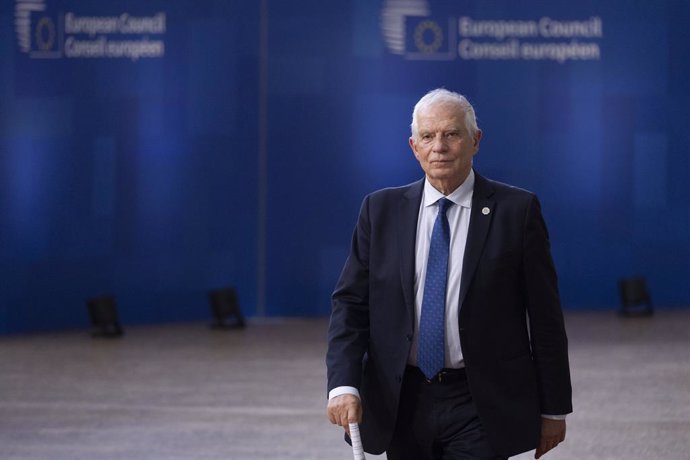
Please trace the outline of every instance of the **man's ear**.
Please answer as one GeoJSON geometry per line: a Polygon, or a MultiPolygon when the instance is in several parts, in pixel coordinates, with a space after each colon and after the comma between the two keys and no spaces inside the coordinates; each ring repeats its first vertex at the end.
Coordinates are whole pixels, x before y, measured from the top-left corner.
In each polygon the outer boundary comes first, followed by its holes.
{"type": "Polygon", "coordinates": [[[474,145],[475,149],[478,149],[479,147],[480,142],[482,138],[483,133],[482,132],[479,128],[474,135],[474,145]]]}
{"type": "Polygon", "coordinates": [[[415,158],[419,159],[417,152],[416,153],[416,148],[415,141],[413,137],[410,137],[409,140],[409,145],[414,154],[415,158]]]}

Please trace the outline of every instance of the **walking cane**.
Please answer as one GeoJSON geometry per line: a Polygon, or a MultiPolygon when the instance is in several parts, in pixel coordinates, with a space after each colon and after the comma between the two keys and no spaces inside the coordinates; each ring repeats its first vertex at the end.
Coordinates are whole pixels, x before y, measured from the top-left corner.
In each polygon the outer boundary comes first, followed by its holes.
{"type": "Polygon", "coordinates": [[[350,438],[351,438],[354,460],[365,460],[365,456],[359,430],[359,427],[357,423],[350,423],[349,426],[350,438]]]}

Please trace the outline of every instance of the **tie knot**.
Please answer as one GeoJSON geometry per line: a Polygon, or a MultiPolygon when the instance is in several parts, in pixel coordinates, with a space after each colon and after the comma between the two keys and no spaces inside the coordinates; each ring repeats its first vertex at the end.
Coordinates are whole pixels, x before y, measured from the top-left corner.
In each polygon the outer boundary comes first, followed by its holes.
{"type": "Polygon", "coordinates": [[[445,198],[442,198],[437,201],[439,208],[439,214],[444,215],[445,215],[446,211],[454,204],[453,202],[445,198]]]}

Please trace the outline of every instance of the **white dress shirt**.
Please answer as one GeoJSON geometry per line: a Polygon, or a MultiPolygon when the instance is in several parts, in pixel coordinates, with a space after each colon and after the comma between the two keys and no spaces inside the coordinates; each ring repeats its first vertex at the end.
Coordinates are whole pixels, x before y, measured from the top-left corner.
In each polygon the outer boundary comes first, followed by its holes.
{"type": "Polygon", "coordinates": [[[455,203],[446,210],[450,231],[450,238],[445,313],[445,368],[460,368],[464,366],[459,334],[458,318],[459,308],[460,287],[464,256],[470,220],[470,215],[475,178],[474,171],[470,170],[468,177],[456,190],[446,196],[436,189],[425,179],[417,226],[415,261],[415,326],[412,345],[408,363],[417,366],[418,333],[420,323],[429,249],[434,223],[438,214],[438,200],[445,198],[455,203]]]}

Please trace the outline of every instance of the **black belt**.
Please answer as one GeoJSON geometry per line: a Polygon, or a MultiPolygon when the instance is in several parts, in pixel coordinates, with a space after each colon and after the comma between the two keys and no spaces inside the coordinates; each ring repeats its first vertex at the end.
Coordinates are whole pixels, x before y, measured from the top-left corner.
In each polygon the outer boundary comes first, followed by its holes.
{"type": "Polygon", "coordinates": [[[424,383],[431,384],[437,383],[442,384],[456,382],[460,380],[467,380],[465,368],[444,368],[429,380],[418,367],[412,366],[407,366],[406,370],[406,374],[418,380],[422,380],[424,383]]]}

